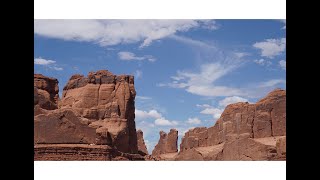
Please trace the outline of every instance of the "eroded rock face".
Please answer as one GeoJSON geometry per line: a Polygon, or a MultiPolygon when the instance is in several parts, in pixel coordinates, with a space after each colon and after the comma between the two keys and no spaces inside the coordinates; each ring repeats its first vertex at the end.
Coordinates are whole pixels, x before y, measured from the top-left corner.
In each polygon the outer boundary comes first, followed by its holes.
{"type": "Polygon", "coordinates": [[[35,144],[80,144],[107,145],[121,153],[134,154],[138,154],[137,137],[135,123],[135,109],[134,102],[136,93],[134,86],[134,76],[122,75],[117,76],[105,70],[94,72],[90,72],[87,77],[80,75],[73,75],[64,88],[62,97],[59,101],[58,94],[58,81],[53,78],[49,78],[42,75],[34,75],[34,120],[35,124],[34,129],[35,134],[34,138],[35,144]]]}
{"type": "Polygon", "coordinates": [[[146,145],[144,141],[143,134],[142,130],[138,130],[137,132],[137,136],[138,150],[139,154],[144,155],[148,155],[148,153],[146,145]]]}
{"type": "Polygon", "coordinates": [[[54,78],[50,78],[42,75],[40,74],[34,74],[34,105],[39,105],[41,108],[49,110],[57,109],[58,108],[58,104],[59,94],[58,96],[59,91],[58,84],[58,80],[54,78]]]}
{"type": "Polygon", "coordinates": [[[177,146],[178,135],[178,131],[175,129],[170,129],[170,131],[168,134],[162,131],[160,131],[160,138],[157,145],[155,147],[153,151],[152,150],[152,155],[154,156],[158,156],[162,154],[173,153],[179,152],[178,151],[177,146]]]}
{"type": "Polygon", "coordinates": [[[70,109],[59,109],[48,112],[47,114],[41,114],[34,117],[34,142],[37,144],[94,144],[96,140],[96,129],[89,127],[86,121],[84,121],[79,117],[70,109]]]}
{"type": "Polygon", "coordinates": [[[180,150],[179,154],[176,158],[176,160],[191,160],[189,159],[200,160],[281,160],[285,159],[283,148],[285,151],[285,140],[280,140],[286,137],[286,91],[284,90],[276,89],[255,104],[250,104],[246,102],[241,102],[228,105],[214,126],[209,128],[203,127],[194,128],[185,133],[185,134],[180,145],[180,150]],[[277,147],[276,145],[276,141],[279,141],[277,147]]]}
{"type": "MultiPolygon", "coordinates": [[[[60,105],[61,109],[67,108],[71,108],[75,111],[80,114],[80,116],[89,120],[95,128],[99,128],[99,133],[101,137],[106,136],[108,131],[113,140],[113,144],[120,150],[123,152],[134,153],[138,152],[136,131],[135,126],[135,110],[134,101],[136,93],[134,86],[134,76],[122,75],[117,76],[106,70],[101,70],[96,72],[90,72],[87,77],[80,75],[73,75],[63,89],[63,94],[60,105]]],[[[101,139],[107,140],[107,137],[101,139]]]]}
{"type": "Polygon", "coordinates": [[[286,136],[279,138],[276,143],[276,147],[278,155],[282,157],[285,157],[286,155],[286,136]]]}

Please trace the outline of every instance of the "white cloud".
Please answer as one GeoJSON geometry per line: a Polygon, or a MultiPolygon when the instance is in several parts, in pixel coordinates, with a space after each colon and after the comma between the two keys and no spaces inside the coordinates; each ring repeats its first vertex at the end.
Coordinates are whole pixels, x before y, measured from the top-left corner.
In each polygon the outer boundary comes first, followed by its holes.
{"type": "MultiPolygon", "coordinates": [[[[144,119],[155,119],[154,124],[154,125],[163,126],[175,126],[179,124],[177,121],[172,121],[167,119],[160,113],[156,110],[145,111],[137,109],[135,111],[135,116],[137,121],[139,121],[143,122],[144,119]]],[[[148,122],[147,124],[149,124],[148,122]]]]}
{"type": "Polygon", "coordinates": [[[214,119],[216,119],[220,118],[221,114],[223,111],[223,109],[215,108],[207,108],[203,110],[199,113],[203,114],[212,115],[214,119]]]}
{"type": "Polygon", "coordinates": [[[141,57],[135,55],[134,53],[125,51],[121,51],[123,52],[119,52],[118,55],[119,59],[121,60],[128,61],[132,61],[136,60],[138,61],[147,60],[151,62],[155,62],[156,60],[157,59],[150,55],[139,56],[141,57]]]}
{"type": "Polygon", "coordinates": [[[254,60],[255,63],[261,65],[262,66],[267,65],[265,66],[269,66],[273,63],[272,62],[264,59],[260,59],[258,60],[254,60]]]}
{"type": "Polygon", "coordinates": [[[140,47],[144,47],[150,45],[153,41],[167,37],[176,33],[177,32],[184,32],[194,28],[213,29],[217,28],[215,21],[211,20],[92,20],[86,19],[88,20],[34,20],[34,33],[38,35],[66,40],[77,41],[83,41],[96,43],[102,46],[108,46],[112,45],[133,43],[142,42],[140,47]]]}
{"type": "Polygon", "coordinates": [[[136,70],[134,74],[134,76],[138,79],[142,78],[143,72],[140,70],[136,70]]]}
{"type": "Polygon", "coordinates": [[[211,105],[207,104],[203,104],[199,105],[201,104],[196,104],[196,107],[201,107],[206,108],[213,107],[211,105]]]}
{"type": "Polygon", "coordinates": [[[283,38],[279,39],[266,39],[265,41],[261,42],[254,43],[253,46],[254,47],[261,50],[261,56],[271,58],[271,59],[285,51],[286,45],[286,38],[283,38]]]}
{"type": "Polygon", "coordinates": [[[284,70],[286,70],[286,61],[284,60],[280,60],[279,63],[280,67],[284,70]]]}
{"type": "Polygon", "coordinates": [[[243,52],[235,52],[234,54],[239,58],[240,58],[250,55],[249,53],[243,52]]]}
{"type": "Polygon", "coordinates": [[[137,120],[141,120],[149,118],[153,118],[155,119],[162,118],[162,117],[161,113],[160,113],[156,110],[145,111],[137,109],[135,109],[135,116],[137,120]]]}
{"type": "Polygon", "coordinates": [[[196,95],[213,97],[216,96],[226,96],[239,95],[243,95],[246,94],[239,89],[223,86],[219,86],[205,85],[200,86],[192,85],[186,89],[186,91],[196,95]]]}
{"type": "Polygon", "coordinates": [[[209,20],[201,20],[200,22],[201,26],[205,29],[213,30],[217,30],[219,27],[216,22],[217,21],[209,20]]]}
{"type": "Polygon", "coordinates": [[[174,35],[171,35],[170,38],[175,40],[189,45],[198,47],[203,48],[212,49],[216,49],[216,47],[214,45],[205,43],[201,41],[191,39],[186,37],[174,35]]]}
{"type": "Polygon", "coordinates": [[[35,58],[34,60],[34,64],[41,65],[48,65],[56,63],[56,61],[43,59],[44,58],[35,58]]]}
{"type": "Polygon", "coordinates": [[[136,96],[136,99],[145,100],[151,100],[152,98],[151,97],[143,96],[136,96]]]}
{"type": "Polygon", "coordinates": [[[170,78],[176,81],[179,81],[185,79],[185,77],[184,77],[170,76],[172,77],[170,78]]]}
{"type": "Polygon", "coordinates": [[[181,88],[192,94],[209,97],[220,96],[231,96],[235,95],[239,96],[245,94],[239,89],[235,88],[216,84],[215,82],[239,67],[244,63],[234,52],[223,51],[217,46],[213,44],[188,38],[175,35],[170,36],[170,37],[189,46],[193,48],[197,48],[199,52],[203,53],[203,57],[200,61],[202,62],[199,68],[198,72],[194,71],[183,70],[177,71],[176,75],[171,76],[171,82],[167,83],[158,83],[157,86],[162,87],[181,88]]]}
{"type": "MultiPolygon", "coordinates": [[[[173,38],[178,40],[194,48],[198,48],[199,51],[203,52],[202,49],[205,49],[204,54],[201,56],[207,58],[208,61],[200,64],[198,71],[181,70],[177,71],[176,75],[171,76],[171,82],[167,83],[157,83],[157,86],[162,87],[180,88],[192,94],[207,97],[226,97],[235,96],[242,97],[259,98],[264,97],[266,93],[279,85],[280,84],[273,84],[273,86],[267,86],[266,82],[257,83],[249,84],[245,84],[241,87],[233,87],[227,84],[218,84],[217,81],[222,83],[221,78],[232,73],[236,69],[242,66],[244,62],[239,57],[235,52],[229,52],[221,50],[217,46],[213,45],[203,42],[184,37],[181,37],[174,35],[173,38]]],[[[263,59],[255,62],[269,66],[271,62],[263,59]]],[[[279,41],[285,42],[285,37],[279,41]]],[[[203,62],[203,58],[201,58],[199,62],[203,62]]]]}
{"type": "Polygon", "coordinates": [[[274,87],[279,84],[286,84],[286,80],[280,79],[274,79],[264,82],[260,83],[259,87],[261,88],[266,87],[274,87]]]}
{"type": "Polygon", "coordinates": [[[178,125],[178,122],[176,121],[171,121],[166,119],[162,117],[163,118],[159,118],[155,120],[155,125],[164,126],[171,126],[178,125]]]}
{"type": "Polygon", "coordinates": [[[231,97],[227,97],[220,101],[219,102],[219,106],[224,107],[228,106],[227,105],[239,102],[248,102],[248,99],[243,98],[238,96],[233,96],[231,97]]]}
{"type": "Polygon", "coordinates": [[[214,85],[214,82],[232,71],[236,66],[232,64],[212,63],[208,63],[210,64],[205,64],[201,65],[200,70],[198,73],[182,71],[178,71],[176,76],[172,76],[173,82],[165,84],[163,82],[157,85],[161,87],[166,86],[174,88],[184,88],[187,92],[198,95],[203,96],[223,96],[242,95],[243,93],[238,89],[230,87],[214,85]]]}
{"type": "Polygon", "coordinates": [[[40,57],[38,58],[34,58],[34,64],[37,65],[45,66],[51,69],[53,69],[59,71],[63,70],[63,68],[62,67],[58,67],[56,64],[56,61],[52,60],[46,59],[40,57]]]}
{"type": "Polygon", "coordinates": [[[196,117],[194,118],[188,118],[188,120],[186,122],[190,124],[200,124],[201,122],[201,120],[196,117]]]}

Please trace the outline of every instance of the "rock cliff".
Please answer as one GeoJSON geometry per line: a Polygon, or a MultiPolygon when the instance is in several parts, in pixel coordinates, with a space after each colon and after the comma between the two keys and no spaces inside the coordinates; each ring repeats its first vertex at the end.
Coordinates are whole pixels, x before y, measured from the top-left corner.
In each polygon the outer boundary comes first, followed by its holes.
{"type": "Polygon", "coordinates": [[[137,136],[138,150],[139,154],[144,155],[148,155],[148,153],[146,145],[143,137],[143,133],[142,130],[138,130],[137,132],[137,136]]]}
{"type": "Polygon", "coordinates": [[[214,126],[208,128],[204,127],[200,127],[192,129],[185,133],[185,134],[180,145],[180,151],[175,160],[284,160],[286,151],[285,145],[286,133],[286,91],[284,90],[276,89],[268,94],[266,97],[254,104],[244,103],[242,102],[228,105],[225,109],[221,116],[217,121],[214,126]]]}
{"type": "MultiPolygon", "coordinates": [[[[34,141],[35,145],[44,144],[78,144],[105,145],[116,150],[109,151],[133,154],[138,154],[138,149],[137,136],[135,122],[135,98],[134,77],[129,75],[114,75],[110,72],[106,70],[102,70],[95,72],[90,72],[86,77],[82,75],[73,75],[64,87],[61,99],[58,104],[59,97],[58,94],[58,83],[57,79],[51,78],[38,74],[34,74],[34,141]]],[[[70,149],[73,146],[65,146],[70,149]]]]}
{"type": "Polygon", "coordinates": [[[160,138],[157,144],[152,152],[152,156],[160,156],[158,157],[166,156],[170,156],[170,157],[174,155],[178,152],[177,144],[178,138],[178,131],[175,129],[170,129],[170,131],[168,134],[162,131],[160,131],[159,136],[160,134],[160,138]]]}

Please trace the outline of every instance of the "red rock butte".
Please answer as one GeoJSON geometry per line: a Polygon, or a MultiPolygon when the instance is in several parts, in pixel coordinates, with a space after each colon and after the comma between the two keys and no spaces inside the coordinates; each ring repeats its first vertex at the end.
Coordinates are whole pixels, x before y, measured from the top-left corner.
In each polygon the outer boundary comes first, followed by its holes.
{"type": "Polygon", "coordinates": [[[134,77],[129,75],[121,75],[117,76],[106,70],[101,70],[96,72],[90,72],[87,77],[80,75],[73,75],[69,80],[63,90],[62,97],[59,101],[58,92],[58,83],[57,79],[47,77],[37,74],[34,75],[34,136],[35,152],[34,156],[35,160],[99,160],[103,159],[108,160],[142,160],[143,158],[138,152],[137,138],[135,122],[135,98],[134,77]]]}
{"type": "Polygon", "coordinates": [[[178,140],[178,131],[175,129],[170,129],[170,131],[168,134],[162,131],[160,131],[159,136],[160,134],[160,138],[157,144],[152,152],[152,156],[159,156],[159,158],[167,160],[173,160],[169,158],[169,157],[176,154],[178,152],[178,148],[177,144],[178,140]]]}

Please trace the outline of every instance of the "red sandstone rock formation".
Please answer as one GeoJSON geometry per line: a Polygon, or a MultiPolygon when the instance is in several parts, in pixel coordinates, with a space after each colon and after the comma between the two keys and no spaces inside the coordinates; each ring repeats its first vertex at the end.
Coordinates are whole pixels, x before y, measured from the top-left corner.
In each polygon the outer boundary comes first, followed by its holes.
{"type": "MultiPolygon", "coordinates": [[[[138,154],[137,137],[135,123],[135,113],[134,100],[136,95],[133,76],[125,75],[121,75],[117,76],[106,70],[94,72],[90,72],[87,77],[80,75],[73,75],[64,88],[62,98],[57,106],[58,100],[58,81],[53,78],[49,78],[42,75],[34,75],[34,116],[35,125],[34,130],[35,134],[34,139],[35,144],[79,144],[108,145],[116,151],[123,153],[138,154]]],[[[122,158],[118,157],[119,161],[122,158]]]]}
{"type": "Polygon", "coordinates": [[[165,132],[161,131],[160,132],[160,138],[157,144],[152,152],[152,156],[159,156],[163,154],[174,153],[174,154],[178,152],[177,145],[178,135],[178,131],[175,129],[170,129],[170,131],[167,135],[165,132]]]}
{"type": "Polygon", "coordinates": [[[237,103],[228,105],[214,126],[208,128],[202,127],[189,130],[184,136],[180,145],[180,151],[178,155],[175,159],[178,160],[281,160],[285,159],[286,113],[286,91],[278,89],[273,91],[255,104],[243,103],[237,103]]]}
{"type": "Polygon", "coordinates": [[[58,84],[58,80],[54,78],[50,78],[42,75],[40,74],[34,74],[34,105],[38,105],[40,108],[50,110],[57,109],[58,107],[57,103],[59,98],[58,92],[59,92],[58,84]]]}
{"type": "Polygon", "coordinates": [[[90,126],[99,129],[99,134],[110,134],[114,146],[120,151],[130,153],[138,153],[136,129],[135,128],[135,113],[134,101],[136,93],[134,86],[134,80],[133,76],[125,75],[121,75],[117,76],[106,70],[101,70],[96,72],[90,72],[87,77],[80,75],[73,75],[67,84],[64,88],[60,105],[62,109],[67,108],[71,108],[75,111],[80,114],[80,116],[87,119],[91,123],[90,126]]]}
{"type": "Polygon", "coordinates": [[[147,152],[144,144],[142,131],[136,132],[135,125],[134,105],[135,93],[133,76],[122,75],[116,76],[106,70],[89,73],[87,77],[80,75],[73,75],[63,90],[63,98],[59,100],[57,79],[49,78],[39,74],[34,74],[34,126],[35,160],[286,160],[286,91],[277,89],[255,104],[239,103],[228,105],[214,126],[208,128],[202,127],[191,129],[184,136],[180,145],[180,150],[178,154],[177,145],[178,131],[172,128],[168,135],[161,130],[159,141],[151,155],[142,156],[137,152],[147,152]]]}
{"type": "Polygon", "coordinates": [[[144,155],[148,155],[147,147],[146,146],[144,141],[143,134],[142,130],[138,130],[137,132],[137,136],[138,150],[139,154],[144,155]]]}

